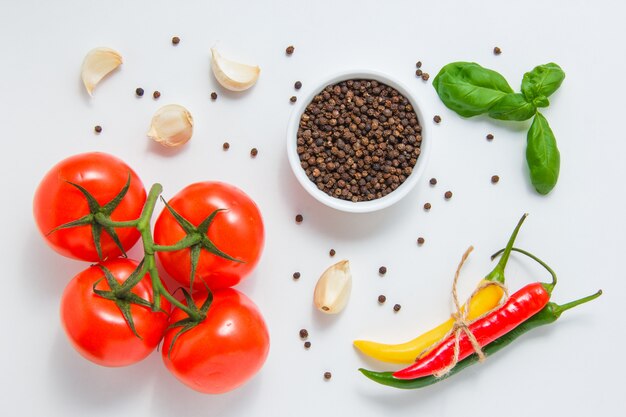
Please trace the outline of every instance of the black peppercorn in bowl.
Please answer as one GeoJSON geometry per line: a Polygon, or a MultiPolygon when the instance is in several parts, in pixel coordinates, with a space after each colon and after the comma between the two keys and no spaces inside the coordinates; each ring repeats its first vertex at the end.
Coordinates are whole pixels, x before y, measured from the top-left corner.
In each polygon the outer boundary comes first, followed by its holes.
{"type": "Polygon", "coordinates": [[[316,199],[329,207],[348,212],[360,213],[376,211],[390,206],[406,196],[418,182],[425,168],[430,147],[423,115],[415,98],[403,85],[383,73],[372,71],[353,71],[337,74],[318,84],[296,103],[288,126],[287,143],[288,158],[293,171],[300,184],[316,199]]]}

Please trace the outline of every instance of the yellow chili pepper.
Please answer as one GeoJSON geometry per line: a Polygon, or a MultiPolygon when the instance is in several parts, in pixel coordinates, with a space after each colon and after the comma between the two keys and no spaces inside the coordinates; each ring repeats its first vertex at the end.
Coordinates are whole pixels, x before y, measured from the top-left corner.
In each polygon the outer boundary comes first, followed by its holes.
{"type": "MultiPolygon", "coordinates": [[[[455,322],[453,318],[450,319],[429,331],[407,342],[398,344],[387,344],[363,340],[358,340],[354,341],[354,346],[366,355],[384,362],[404,364],[413,363],[418,357],[421,354],[427,353],[428,349],[447,335],[452,328],[455,322]]],[[[503,289],[498,286],[491,285],[483,288],[477,292],[471,300],[468,319],[473,320],[479,317],[497,307],[504,293],[503,289]]],[[[483,280],[480,284],[490,281],[483,280]]]]}
{"type": "MultiPolygon", "coordinates": [[[[452,318],[421,335],[407,342],[398,344],[388,344],[362,340],[353,341],[355,347],[368,356],[381,361],[401,364],[412,363],[421,355],[427,353],[428,349],[445,337],[452,328],[455,322],[452,318]]],[[[497,307],[504,294],[503,288],[495,285],[483,286],[470,300],[468,319],[473,320],[487,313],[497,307]]],[[[493,270],[480,282],[479,286],[489,282],[498,282],[503,284],[505,279],[504,272],[514,242],[520,228],[527,215],[525,213],[519,221],[510,238],[500,260],[493,270]]]]}

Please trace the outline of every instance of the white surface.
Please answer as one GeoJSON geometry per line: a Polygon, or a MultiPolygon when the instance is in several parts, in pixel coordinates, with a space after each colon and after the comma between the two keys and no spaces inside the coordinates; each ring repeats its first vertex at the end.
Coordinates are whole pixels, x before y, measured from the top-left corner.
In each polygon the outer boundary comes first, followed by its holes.
{"type": "MultiPolygon", "coordinates": [[[[625,415],[623,351],[626,339],[621,318],[626,287],[623,261],[625,220],[624,53],[623,1],[430,2],[326,1],[315,2],[174,1],[3,1],[0,7],[0,31],[3,55],[0,71],[0,122],[4,147],[0,159],[0,178],[3,197],[3,282],[0,404],[3,415],[106,416],[290,416],[353,415],[434,416],[625,415]],[[55,255],[39,238],[31,217],[31,196],[40,178],[58,159],[91,149],[116,154],[133,166],[146,184],[160,181],[168,197],[189,183],[206,179],[226,180],[244,189],[258,202],[266,220],[267,244],[259,269],[239,288],[254,299],[267,318],[272,340],[270,356],[263,370],[246,386],[223,396],[205,396],[189,390],[167,373],[157,353],[134,367],[110,370],[87,363],[65,341],[58,319],[59,298],[66,282],[86,265],[55,255]],[[288,167],[284,138],[295,80],[308,81],[356,66],[387,72],[409,86],[423,104],[428,124],[434,114],[442,115],[442,124],[432,127],[433,152],[423,179],[407,198],[389,209],[367,215],[343,214],[319,204],[301,188],[288,167]],[[517,243],[549,262],[561,277],[553,298],[561,303],[603,289],[601,299],[565,314],[557,324],[534,331],[495,356],[438,385],[419,391],[398,391],[372,383],[355,371],[360,366],[384,368],[359,356],[350,345],[354,337],[396,342],[407,339],[445,318],[450,313],[450,286],[459,257],[471,243],[476,249],[463,271],[462,292],[467,294],[492,265],[487,256],[502,246],[522,212],[530,212],[517,243]],[[465,120],[444,108],[430,82],[441,66],[454,60],[472,60],[499,71],[517,88],[524,72],[552,60],[563,67],[568,76],[545,113],[557,137],[563,161],[559,183],[549,197],[538,196],[529,185],[524,158],[526,124],[496,123],[483,117],[465,120]],[[353,298],[339,317],[320,316],[310,304],[316,278],[331,262],[350,258],[354,276],[353,298]],[[153,111],[166,103],[180,103],[190,109],[196,122],[195,137],[182,149],[170,152],[152,144],[144,137],[153,111]],[[209,48],[217,44],[225,56],[262,66],[259,84],[241,95],[223,91],[209,74],[209,48]],[[85,53],[95,46],[109,46],[122,52],[126,63],[88,97],[80,83],[79,68],[85,53]],[[414,78],[416,60],[421,60],[432,78],[427,84],[414,78]],[[309,330],[312,349],[305,351],[297,334],[302,326],[309,330]],[[138,85],[147,91],[141,100],[133,96],[138,85]],[[290,43],[297,48],[290,58],[283,52],[290,43]],[[375,302],[381,292],[388,297],[384,307],[375,302]],[[377,275],[381,264],[390,270],[383,279],[377,275]],[[157,102],[149,96],[156,88],[163,94],[157,102]],[[420,208],[428,200],[434,206],[428,214],[420,208]],[[331,382],[321,378],[326,369],[334,373],[331,382]],[[260,150],[256,160],[248,156],[252,146],[260,150]],[[489,183],[493,173],[502,177],[498,185],[489,183]],[[169,39],[180,35],[181,43],[173,48],[169,39]],[[455,193],[449,202],[442,198],[446,189],[455,193]],[[298,226],[293,219],[298,212],[306,219],[298,226]],[[100,136],[92,132],[96,123],[104,127],[100,136]],[[414,243],[419,235],[427,240],[421,248],[414,243]],[[297,283],[290,277],[295,270],[303,274],[297,283]],[[491,52],[496,44],[504,51],[499,57],[491,52]],[[220,148],[226,139],[232,146],[227,153],[220,148]],[[427,183],[433,175],[440,182],[433,188],[427,183]],[[216,102],[208,98],[213,89],[220,94],[216,102]],[[491,144],[484,139],[487,132],[496,135],[491,144]],[[334,260],[328,257],[330,247],[338,251],[334,260]],[[401,312],[393,314],[394,303],[402,304],[401,312]]],[[[510,288],[547,276],[545,272],[516,255],[507,270],[510,288]]]]}
{"type": "Polygon", "coordinates": [[[369,213],[387,208],[397,203],[410,193],[420,180],[427,165],[431,147],[430,128],[428,124],[424,124],[425,117],[420,102],[410,89],[400,83],[396,79],[378,71],[352,69],[315,81],[307,88],[295,105],[288,123],[286,139],[286,146],[289,164],[296,178],[305,190],[315,199],[328,206],[345,212],[358,213],[369,213]],[[326,87],[349,79],[369,79],[379,81],[395,89],[402,95],[408,99],[414,110],[421,127],[420,154],[410,176],[394,191],[379,199],[354,203],[352,201],[336,198],[319,189],[315,183],[309,180],[307,175],[300,165],[300,160],[297,150],[297,135],[302,115],[313,98],[326,87]]]}

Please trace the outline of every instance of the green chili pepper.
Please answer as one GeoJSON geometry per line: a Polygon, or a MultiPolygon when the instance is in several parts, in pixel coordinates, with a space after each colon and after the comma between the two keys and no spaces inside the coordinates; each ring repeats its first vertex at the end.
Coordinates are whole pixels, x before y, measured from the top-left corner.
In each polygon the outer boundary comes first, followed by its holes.
{"type": "MultiPolygon", "coordinates": [[[[552,302],[548,303],[545,307],[525,322],[521,324],[510,332],[489,344],[482,349],[485,356],[490,356],[508,345],[523,334],[535,328],[555,322],[561,315],[565,311],[574,307],[592,300],[598,297],[603,293],[600,290],[594,294],[562,305],[558,305],[552,302]]],[[[393,377],[393,372],[381,372],[371,371],[362,368],[358,370],[370,379],[383,385],[404,389],[416,389],[425,387],[434,384],[455,374],[472,365],[478,361],[478,356],[474,354],[459,362],[450,372],[445,375],[440,377],[430,376],[408,380],[401,380],[393,377]]]]}

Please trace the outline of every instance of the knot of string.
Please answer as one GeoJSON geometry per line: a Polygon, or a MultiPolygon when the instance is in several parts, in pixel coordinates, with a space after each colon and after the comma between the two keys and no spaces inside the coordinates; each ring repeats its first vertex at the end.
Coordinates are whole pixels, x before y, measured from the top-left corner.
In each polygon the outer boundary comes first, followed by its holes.
{"type": "Polygon", "coordinates": [[[483,281],[473,292],[467,300],[464,308],[459,301],[457,286],[462,267],[473,250],[473,246],[470,246],[464,253],[458,266],[455,275],[452,288],[452,296],[456,311],[451,315],[454,320],[454,325],[444,339],[454,334],[454,348],[452,361],[446,366],[434,373],[435,377],[440,377],[448,373],[451,369],[455,367],[459,360],[460,350],[460,342],[461,334],[465,333],[471,345],[481,362],[485,360],[486,357],[478,341],[473,333],[469,328],[472,323],[485,315],[469,321],[471,304],[473,299],[480,291],[489,286],[499,286],[503,291],[505,296],[499,303],[500,306],[508,297],[508,291],[504,285],[495,281],[483,281]]]}

